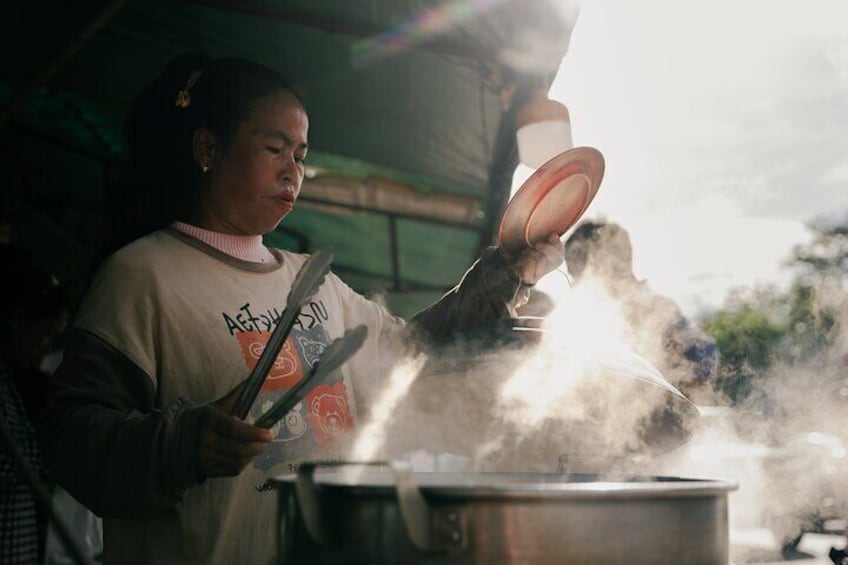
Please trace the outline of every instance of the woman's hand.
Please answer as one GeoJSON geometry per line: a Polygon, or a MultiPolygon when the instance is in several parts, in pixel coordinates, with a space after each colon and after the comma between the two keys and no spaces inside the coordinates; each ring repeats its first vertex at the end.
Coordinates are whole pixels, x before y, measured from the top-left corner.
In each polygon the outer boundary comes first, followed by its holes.
{"type": "Polygon", "coordinates": [[[563,245],[556,233],[551,233],[546,241],[539,242],[533,247],[528,247],[515,257],[506,257],[507,263],[524,284],[533,285],[546,274],[554,270],[564,262],[564,254],[563,245]]]}
{"type": "Polygon", "coordinates": [[[272,434],[270,430],[256,427],[230,415],[232,409],[246,380],[221,398],[203,407],[205,416],[202,420],[196,454],[196,462],[198,473],[203,477],[237,476],[252,459],[263,452],[272,439],[272,434]]]}

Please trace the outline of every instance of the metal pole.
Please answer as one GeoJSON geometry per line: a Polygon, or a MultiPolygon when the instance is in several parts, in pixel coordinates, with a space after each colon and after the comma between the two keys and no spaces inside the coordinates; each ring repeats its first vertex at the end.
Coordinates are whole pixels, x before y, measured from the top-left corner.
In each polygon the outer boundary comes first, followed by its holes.
{"type": "Polygon", "coordinates": [[[393,277],[394,290],[398,291],[401,290],[401,283],[399,247],[397,228],[397,220],[396,216],[390,214],[388,217],[390,232],[390,243],[391,261],[393,277]]]}
{"type": "Polygon", "coordinates": [[[53,76],[82,46],[122,8],[127,0],[115,0],[106,6],[81,34],[66,47],[41,73],[11,96],[9,101],[0,112],[0,128],[4,125],[24,104],[38,88],[48,83],[53,76]]]}

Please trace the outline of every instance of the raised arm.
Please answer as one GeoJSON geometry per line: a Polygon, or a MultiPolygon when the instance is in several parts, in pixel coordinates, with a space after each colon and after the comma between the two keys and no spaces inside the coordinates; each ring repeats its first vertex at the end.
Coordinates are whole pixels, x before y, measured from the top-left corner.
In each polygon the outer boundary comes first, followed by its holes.
{"type": "Polygon", "coordinates": [[[484,323],[516,315],[515,309],[526,302],[529,289],[543,276],[563,263],[562,246],[557,235],[552,235],[548,242],[538,243],[535,249],[528,248],[516,257],[505,257],[498,247],[489,247],[466,273],[458,285],[443,296],[439,301],[415,315],[411,322],[428,341],[439,341],[454,333],[466,331],[484,323]]]}

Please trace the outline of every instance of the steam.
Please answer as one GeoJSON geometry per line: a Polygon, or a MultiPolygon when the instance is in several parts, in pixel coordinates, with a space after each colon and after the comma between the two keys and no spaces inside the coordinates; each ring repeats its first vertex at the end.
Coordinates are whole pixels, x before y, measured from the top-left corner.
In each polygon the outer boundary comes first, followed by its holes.
{"type": "Polygon", "coordinates": [[[374,405],[369,421],[358,436],[351,450],[351,461],[373,461],[385,443],[387,430],[386,424],[401,398],[407,391],[414,378],[418,375],[425,361],[423,355],[418,357],[402,362],[394,368],[389,378],[389,383],[374,405]]]}
{"type": "Polygon", "coordinates": [[[740,487],[729,495],[729,520],[731,528],[766,528],[774,539],[774,551],[806,528],[814,527],[816,519],[845,518],[848,514],[848,459],[845,448],[846,400],[821,390],[822,374],[807,368],[782,367],[767,376],[768,385],[762,387],[762,394],[768,389],[771,407],[762,405],[764,396],[759,395],[746,406],[732,408],[725,406],[701,407],[701,425],[691,441],[681,449],[651,463],[648,470],[652,474],[734,481],[740,487]]]}
{"type": "Polygon", "coordinates": [[[648,436],[656,424],[653,418],[676,393],[649,362],[635,354],[627,338],[627,325],[620,307],[598,286],[586,284],[573,289],[565,289],[557,298],[556,306],[547,319],[545,332],[533,353],[522,353],[512,373],[501,385],[485,443],[473,456],[478,467],[496,470],[553,472],[559,466],[561,470],[591,472],[612,472],[611,465],[619,465],[651,448],[650,443],[658,438],[648,436]]]}
{"type": "Polygon", "coordinates": [[[356,461],[379,453],[391,458],[403,457],[418,449],[467,457],[469,470],[556,472],[558,470],[612,473],[652,452],[683,442],[689,434],[685,420],[697,414],[693,406],[664,380],[653,364],[635,354],[626,336],[628,328],[619,306],[601,288],[587,284],[573,289],[565,288],[545,322],[545,330],[533,346],[480,352],[475,342],[460,343],[438,357],[396,371],[385,394],[379,400],[369,423],[361,430],[351,454],[356,461]]]}
{"type": "MultiPolygon", "coordinates": [[[[822,298],[841,316],[833,330],[842,332],[831,348],[802,365],[781,365],[760,378],[746,405],[733,407],[719,397],[701,396],[700,412],[665,380],[653,364],[633,352],[635,345],[620,305],[601,288],[585,283],[554,295],[555,307],[546,318],[545,331],[533,346],[480,352],[473,342],[460,343],[449,353],[427,359],[419,358],[399,367],[390,379],[391,384],[373,408],[371,421],[362,427],[351,455],[353,460],[406,458],[417,450],[464,457],[464,470],[527,472],[597,472],[609,478],[655,475],[735,481],[740,489],[730,494],[730,523],[732,527],[769,527],[778,543],[798,534],[806,514],[848,516],[848,342],[843,331],[848,324],[848,309],[841,286],[822,298]]],[[[638,330],[640,334],[662,330],[645,322],[638,330]]]]}
{"type": "Polygon", "coordinates": [[[775,548],[798,535],[804,527],[810,528],[816,519],[846,519],[848,515],[848,363],[848,340],[844,330],[848,327],[848,310],[844,290],[838,285],[834,288],[819,287],[818,303],[841,315],[831,331],[834,338],[830,346],[802,362],[779,364],[757,379],[753,390],[744,405],[731,407],[724,403],[702,409],[702,421],[698,431],[687,446],[655,463],[654,473],[731,480],[739,484],[738,491],[730,495],[730,527],[766,527],[775,539],[775,548]]]}

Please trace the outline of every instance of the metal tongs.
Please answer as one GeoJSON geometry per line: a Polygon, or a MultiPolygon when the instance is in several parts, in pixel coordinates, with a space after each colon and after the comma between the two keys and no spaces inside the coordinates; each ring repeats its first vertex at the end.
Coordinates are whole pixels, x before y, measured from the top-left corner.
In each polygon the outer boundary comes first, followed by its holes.
{"type": "Polygon", "coordinates": [[[268,340],[262,353],[250,373],[247,382],[233,408],[232,415],[242,419],[246,417],[282,347],[291,331],[303,305],[312,297],[324,281],[333,259],[333,253],[328,250],[319,250],[308,258],[297,273],[287,298],[286,307],[276,326],[268,340]]]}
{"type": "Polygon", "coordinates": [[[254,423],[255,427],[270,428],[286,415],[296,404],[302,400],[310,383],[319,382],[338,368],[358,351],[364,342],[367,335],[367,327],[362,324],[345,332],[342,337],[338,338],[329,344],[320,357],[312,367],[308,375],[287,392],[266,412],[254,423]]]}

